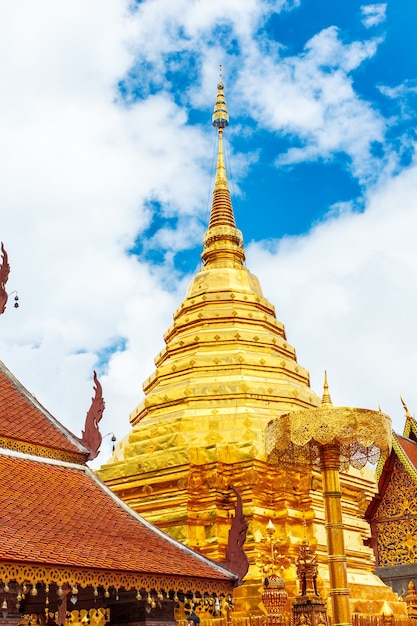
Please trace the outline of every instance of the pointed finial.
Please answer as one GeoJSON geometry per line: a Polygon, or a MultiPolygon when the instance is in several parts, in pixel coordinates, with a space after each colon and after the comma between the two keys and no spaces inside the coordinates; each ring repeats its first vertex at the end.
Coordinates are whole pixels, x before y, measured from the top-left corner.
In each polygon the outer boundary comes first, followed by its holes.
{"type": "Polygon", "coordinates": [[[220,66],[220,81],[217,86],[217,93],[212,120],[212,124],[218,131],[218,151],[215,183],[209,226],[204,237],[202,258],[204,265],[210,264],[225,267],[231,267],[242,266],[245,259],[242,234],[236,227],[234,215],[227,178],[223,148],[223,131],[229,124],[229,119],[224,92],[224,85],[222,81],[222,66],[220,66]]]}
{"type": "Polygon", "coordinates": [[[333,406],[332,403],[331,397],[329,393],[328,381],[327,376],[327,372],[325,369],[324,376],[323,394],[321,404],[323,406],[333,406]]]}
{"type": "Polygon", "coordinates": [[[408,417],[412,417],[405,402],[404,401],[401,395],[400,394],[400,399],[403,406],[405,412],[405,416],[408,417]]]}
{"type": "Polygon", "coordinates": [[[224,85],[222,79],[222,65],[220,65],[220,80],[217,86],[217,95],[212,118],[212,123],[218,130],[220,135],[224,128],[228,126],[229,122],[229,117],[226,104],[224,92],[224,85]]]}
{"type": "Polygon", "coordinates": [[[6,290],[6,285],[9,275],[10,270],[10,266],[8,262],[8,256],[3,244],[1,241],[1,249],[2,259],[0,267],[0,315],[4,313],[6,306],[8,298],[8,294],[6,290]]]}

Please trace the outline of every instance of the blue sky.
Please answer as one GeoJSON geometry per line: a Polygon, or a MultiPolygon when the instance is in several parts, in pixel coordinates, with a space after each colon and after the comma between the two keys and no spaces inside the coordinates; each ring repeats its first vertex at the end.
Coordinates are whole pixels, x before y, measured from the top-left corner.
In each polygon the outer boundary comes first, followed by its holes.
{"type": "MultiPolygon", "coordinates": [[[[227,136],[229,143],[229,176],[234,194],[234,206],[237,220],[248,241],[298,235],[308,232],[313,225],[344,203],[350,203],[353,210],[364,211],[366,191],[377,183],[386,170],[388,160],[394,159],[389,168],[397,171],[410,164],[414,153],[413,145],[415,118],[413,107],[416,100],[416,50],[413,43],[411,2],[366,3],[358,2],[341,3],[310,1],[289,3],[286,10],[265,12],[253,26],[253,43],[257,48],[254,61],[245,51],[245,37],[239,38],[228,20],[220,19],[205,35],[205,46],[219,45],[218,56],[222,63],[231,123],[227,136]],[[339,76],[342,87],[351,89],[351,108],[346,119],[348,124],[355,124],[355,115],[369,116],[368,154],[355,155],[362,163],[352,164],[355,146],[336,140],[332,150],[318,145],[312,155],[281,163],[279,158],[293,148],[307,151],[314,141],[314,122],[300,131],[297,119],[283,119],[271,124],[263,119],[262,97],[269,98],[271,107],[281,97],[279,80],[276,87],[263,96],[263,82],[271,72],[283,66],[290,71],[312,62],[313,67],[306,68],[306,83],[317,77],[317,92],[309,85],[311,102],[320,100],[320,78],[339,76]],[[241,85],[251,68],[252,94],[241,85]],[[233,159],[237,155],[247,165],[234,172],[233,159]],[[270,69],[264,73],[262,53],[265,49],[270,69]],[[353,55],[356,46],[358,59],[343,62],[343,55],[353,55]]],[[[204,56],[190,44],[190,35],[178,23],[178,49],[163,56],[163,67],[154,79],[152,63],[138,72],[136,66],[120,82],[121,95],[126,102],[167,91],[188,116],[187,125],[209,126],[211,110],[209,99],[193,98],[193,92],[202,80],[201,64],[205,63],[204,56]]],[[[164,209],[159,204],[149,227],[139,235],[140,251],[149,246],[149,239],[161,228],[177,228],[176,215],[163,218],[164,209]]],[[[189,255],[183,249],[174,257],[175,267],[181,271],[194,269],[200,243],[198,239],[189,255]]],[[[287,84],[302,89],[303,70],[298,77],[281,77],[282,92],[287,84]]],[[[158,245],[147,251],[149,258],[161,260],[165,247],[158,245]]],[[[336,98],[336,116],[343,116],[346,110],[336,98]]],[[[216,68],[205,69],[213,77],[216,68]]]]}
{"type": "Polygon", "coordinates": [[[199,267],[202,237],[210,208],[217,134],[210,124],[221,63],[231,123],[225,135],[228,176],[237,220],[245,238],[248,267],[259,277],[265,294],[274,305],[303,366],[310,371],[314,390],[320,393],[324,368],[328,370],[334,403],[381,408],[391,415],[398,431],[403,427],[400,393],[414,415],[417,405],[415,365],[417,357],[417,256],[415,252],[417,177],[416,157],[417,55],[414,35],[417,7],[412,0],[377,2],[310,0],[149,0],[133,3],[129,0],[64,0],[59,6],[52,0],[36,0],[23,10],[15,2],[1,8],[0,39],[4,92],[0,105],[1,239],[5,244],[11,265],[9,289],[19,291],[21,305],[18,311],[9,306],[1,321],[0,358],[57,418],[80,434],[92,393],[92,370],[98,369],[107,404],[103,429],[120,437],[130,430],[128,416],[142,398],[141,383],[154,371],[153,359],[162,347],[164,333],[194,271],[199,267]]]}

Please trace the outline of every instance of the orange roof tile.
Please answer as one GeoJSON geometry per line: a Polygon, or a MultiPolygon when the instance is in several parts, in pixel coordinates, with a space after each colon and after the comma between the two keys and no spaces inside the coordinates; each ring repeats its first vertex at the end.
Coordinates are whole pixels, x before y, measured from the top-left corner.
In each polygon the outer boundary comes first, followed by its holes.
{"type": "Polygon", "coordinates": [[[37,454],[36,447],[55,451],[55,455],[47,455],[60,457],[59,452],[79,456],[79,462],[83,461],[89,453],[85,447],[46,410],[30,392],[26,390],[0,360],[0,436],[3,447],[11,447],[6,440],[31,445],[30,453],[37,454]]]}
{"type": "MultiPolygon", "coordinates": [[[[416,475],[415,472],[417,472],[417,443],[416,441],[399,435],[394,433],[394,437],[410,463],[414,471],[414,476],[416,475]]],[[[395,450],[395,442],[393,442],[394,448],[395,450]]]]}
{"type": "Polygon", "coordinates": [[[2,487],[0,491],[1,525],[0,560],[36,564],[61,565],[84,568],[101,568],[131,572],[207,578],[213,580],[232,581],[237,577],[177,542],[141,518],[104,486],[89,468],[83,465],[73,465],[51,460],[36,460],[16,452],[0,451],[0,471],[2,487]]]}

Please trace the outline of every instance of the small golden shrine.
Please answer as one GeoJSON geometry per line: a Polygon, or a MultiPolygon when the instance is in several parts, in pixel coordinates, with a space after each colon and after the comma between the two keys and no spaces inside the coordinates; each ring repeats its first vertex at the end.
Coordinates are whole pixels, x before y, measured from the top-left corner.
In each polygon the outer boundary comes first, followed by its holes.
{"type": "MultiPolygon", "coordinates": [[[[279,572],[291,600],[297,596],[296,560],[304,538],[314,547],[317,560],[317,588],[326,602],[329,591],[326,526],[321,474],[317,469],[299,465],[290,469],[269,464],[265,451],[265,428],[270,421],[290,412],[317,407],[321,399],[311,390],[309,373],[298,363],[294,347],[288,342],[283,324],[277,319],[273,305],[265,298],[258,280],[246,267],[242,234],[236,225],[227,179],[223,143],[229,120],[223,83],[220,79],[212,121],[218,136],[217,166],[209,225],[203,239],[202,266],[193,279],[164,337],[166,345],[155,358],[156,369],[143,384],[145,398],[130,415],[131,431],[116,447],[112,457],[97,471],[100,478],[132,508],[176,539],[218,562],[225,562],[228,533],[235,506],[235,489],[240,493],[247,525],[245,548],[250,567],[242,586],[235,591],[235,616],[263,616],[264,610],[261,599],[264,578],[263,558],[270,550],[265,530],[270,518],[276,527],[276,541],[286,552],[279,572]]],[[[346,563],[352,610],[378,612],[384,601],[395,601],[396,596],[374,573],[374,555],[367,543],[371,533],[363,514],[375,491],[374,473],[367,467],[341,472],[340,477],[342,496],[341,504],[345,525],[346,563]]]]}

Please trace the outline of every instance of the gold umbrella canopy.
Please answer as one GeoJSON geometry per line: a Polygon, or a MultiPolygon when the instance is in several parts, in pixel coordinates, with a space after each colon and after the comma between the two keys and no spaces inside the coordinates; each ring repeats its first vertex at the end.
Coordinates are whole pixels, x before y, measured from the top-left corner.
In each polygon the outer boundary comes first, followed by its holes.
{"type": "Polygon", "coordinates": [[[381,412],[349,407],[333,407],[328,389],[327,376],[325,374],[324,389],[321,405],[316,408],[301,410],[286,414],[270,422],[266,428],[266,453],[269,462],[294,468],[304,465],[319,466],[322,476],[328,555],[330,594],[333,610],[333,626],[347,626],[351,624],[345,548],[343,534],[343,526],[339,472],[346,470],[350,464],[359,469],[369,461],[375,463],[388,454],[391,448],[392,431],[390,418],[381,412]]]}
{"type": "Polygon", "coordinates": [[[350,464],[356,468],[361,468],[368,462],[377,463],[380,457],[386,457],[391,450],[392,430],[390,417],[380,411],[350,407],[333,407],[328,391],[327,378],[325,375],[324,393],[321,405],[316,408],[300,410],[286,414],[269,422],[265,432],[267,462],[291,467],[303,465],[317,466],[320,461],[320,451],[322,447],[332,444],[338,447],[340,455],[340,469],[345,472],[350,464]]]}

